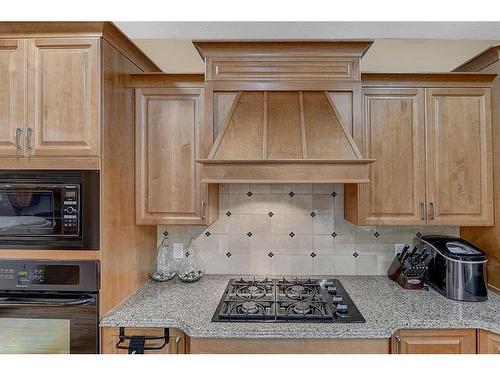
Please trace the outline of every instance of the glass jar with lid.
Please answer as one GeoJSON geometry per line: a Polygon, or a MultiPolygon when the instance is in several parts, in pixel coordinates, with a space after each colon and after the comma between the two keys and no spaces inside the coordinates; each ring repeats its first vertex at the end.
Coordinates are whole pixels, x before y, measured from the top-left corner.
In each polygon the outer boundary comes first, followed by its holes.
{"type": "Polygon", "coordinates": [[[197,281],[204,275],[205,271],[205,266],[203,262],[199,257],[196,252],[196,248],[193,239],[191,239],[188,245],[188,248],[184,258],[181,262],[178,269],[178,276],[182,282],[193,282],[197,281]]]}
{"type": "Polygon", "coordinates": [[[177,273],[178,265],[173,256],[172,250],[168,243],[168,238],[166,235],[158,248],[156,257],[153,262],[150,271],[150,277],[152,280],[161,282],[169,280],[175,277],[177,273]]]}

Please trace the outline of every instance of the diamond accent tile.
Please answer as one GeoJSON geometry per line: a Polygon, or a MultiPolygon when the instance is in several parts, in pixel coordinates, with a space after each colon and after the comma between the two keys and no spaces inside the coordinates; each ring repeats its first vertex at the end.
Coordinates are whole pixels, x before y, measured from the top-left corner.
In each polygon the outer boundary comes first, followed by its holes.
{"type": "Polygon", "coordinates": [[[376,231],[374,234],[374,235],[377,239],[380,235],[380,233],[376,231]]]}
{"type": "Polygon", "coordinates": [[[337,195],[337,193],[336,192],[332,192],[331,195],[331,196],[335,198],[337,195]]]}
{"type": "Polygon", "coordinates": [[[228,258],[231,257],[232,254],[229,252],[227,252],[226,255],[228,258]]]}
{"type": "Polygon", "coordinates": [[[274,255],[272,252],[269,252],[268,255],[271,259],[274,255]]]}
{"type": "Polygon", "coordinates": [[[357,252],[354,252],[353,255],[353,257],[357,258],[359,255],[357,252]]]}
{"type": "Polygon", "coordinates": [[[314,211],[310,213],[310,216],[314,218],[316,215],[316,214],[314,211]]]}
{"type": "Polygon", "coordinates": [[[293,238],[295,235],[295,233],[294,232],[290,232],[289,235],[289,236],[293,238]]]}
{"type": "Polygon", "coordinates": [[[249,237],[251,237],[253,235],[252,232],[248,232],[247,235],[249,237]]]}
{"type": "Polygon", "coordinates": [[[333,236],[331,237],[335,237],[334,238],[338,236],[339,235],[335,232],[334,231],[331,235],[333,236]]]}
{"type": "Polygon", "coordinates": [[[227,211],[226,214],[227,217],[230,217],[232,215],[230,211],[227,211]]]}
{"type": "Polygon", "coordinates": [[[169,233],[168,231],[164,231],[163,234],[165,237],[168,237],[169,233]]]}
{"type": "Polygon", "coordinates": [[[316,253],[314,252],[313,251],[310,255],[312,258],[316,257],[316,253]]]}
{"type": "Polygon", "coordinates": [[[205,234],[208,238],[211,234],[211,232],[207,231],[206,230],[205,234]]]}
{"type": "Polygon", "coordinates": [[[292,192],[290,192],[289,195],[290,197],[294,197],[292,196],[296,195],[292,192]]]}
{"type": "Polygon", "coordinates": [[[417,231],[416,236],[420,238],[422,235],[419,231],[418,233],[417,231]]]}
{"type": "Polygon", "coordinates": [[[248,191],[247,194],[248,197],[250,197],[254,194],[250,191],[248,191]]]}
{"type": "Polygon", "coordinates": [[[274,214],[271,210],[268,214],[269,217],[272,217],[274,214]]]}
{"type": "Polygon", "coordinates": [[[186,250],[185,257],[189,257],[190,253],[187,251],[186,250]]]}

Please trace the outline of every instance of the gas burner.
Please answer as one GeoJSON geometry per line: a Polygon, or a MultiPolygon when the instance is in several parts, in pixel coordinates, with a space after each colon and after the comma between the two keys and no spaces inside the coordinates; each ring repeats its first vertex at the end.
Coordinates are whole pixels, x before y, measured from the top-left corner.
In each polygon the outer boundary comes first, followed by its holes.
{"type": "Polygon", "coordinates": [[[241,305],[241,309],[243,313],[248,314],[254,314],[258,312],[259,311],[259,307],[255,302],[249,301],[251,302],[245,302],[241,305]]]}
{"type": "Polygon", "coordinates": [[[236,291],[236,295],[241,298],[246,299],[255,299],[262,298],[266,293],[266,289],[264,286],[256,285],[248,285],[250,286],[245,286],[241,287],[236,291]]]}
{"type": "Polygon", "coordinates": [[[313,309],[310,304],[303,302],[299,302],[291,306],[293,306],[293,312],[297,314],[305,315],[310,314],[313,310],[313,309]]]}
{"type": "Polygon", "coordinates": [[[335,279],[295,279],[291,281],[284,279],[267,279],[261,280],[240,278],[230,280],[222,298],[213,317],[213,321],[254,322],[252,321],[269,322],[324,322],[329,323],[346,322],[364,322],[364,319],[339,281],[335,279]],[[336,294],[331,294],[331,288],[336,288],[336,294]]]}
{"type": "Polygon", "coordinates": [[[286,288],[284,292],[286,297],[290,298],[290,299],[302,301],[304,300],[308,300],[314,297],[315,293],[316,292],[312,289],[308,287],[302,285],[296,284],[286,288]]]}

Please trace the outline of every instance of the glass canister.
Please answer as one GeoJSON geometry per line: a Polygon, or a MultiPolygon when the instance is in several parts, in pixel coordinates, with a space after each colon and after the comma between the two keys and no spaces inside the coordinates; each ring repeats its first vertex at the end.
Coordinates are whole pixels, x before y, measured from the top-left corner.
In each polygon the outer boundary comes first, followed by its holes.
{"type": "Polygon", "coordinates": [[[156,257],[151,267],[150,274],[150,278],[155,281],[163,282],[172,279],[177,273],[177,263],[173,257],[173,253],[171,248],[168,244],[168,238],[166,235],[158,248],[156,257]]]}
{"type": "Polygon", "coordinates": [[[197,281],[202,277],[205,272],[205,266],[204,264],[197,254],[193,239],[191,239],[188,245],[188,248],[184,258],[181,262],[178,269],[178,276],[182,282],[193,282],[197,281]]]}

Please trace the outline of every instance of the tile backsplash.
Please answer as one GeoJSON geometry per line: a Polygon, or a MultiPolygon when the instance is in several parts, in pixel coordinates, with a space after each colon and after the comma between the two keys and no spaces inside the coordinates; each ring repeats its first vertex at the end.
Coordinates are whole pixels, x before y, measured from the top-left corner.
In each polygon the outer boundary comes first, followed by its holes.
{"type": "Polygon", "coordinates": [[[364,275],[385,274],[394,255],[395,244],[412,243],[413,238],[420,233],[437,233],[459,235],[459,227],[419,227],[397,226],[365,227],[355,226],[344,220],[343,210],[344,198],[342,184],[221,184],[219,191],[219,219],[210,226],[157,226],[158,240],[167,232],[171,244],[181,242],[186,246],[190,238],[194,238],[198,254],[205,261],[208,273],[276,275],[364,275]]]}

